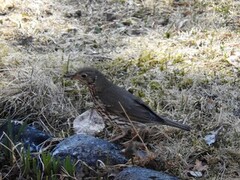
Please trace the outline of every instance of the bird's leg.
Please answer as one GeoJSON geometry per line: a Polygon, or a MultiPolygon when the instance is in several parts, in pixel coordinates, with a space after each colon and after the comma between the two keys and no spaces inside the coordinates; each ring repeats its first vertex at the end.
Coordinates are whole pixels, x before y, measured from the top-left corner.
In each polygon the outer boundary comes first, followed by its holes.
{"type": "Polygon", "coordinates": [[[138,138],[138,134],[135,134],[131,139],[123,143],[122,144],[122,145],[127,146],[127,145],[132,143],[135,139],[137,136],[138,138]]]}
{"type": "MultiPolygon", "coordinates": [[[[111,129],[112,127],[113,131],[116,130],[120,130],[121,133],[113,138],[110,139],[110,142],[113,142],[118,140],[124,137],[128,134],[129,130],[130,129],[123,129],[118,126],[115,122],[114,117],[113,117],[108,113],[101,111],[97,111],[99,114],[105,121],[106,126],[105,133],[108,133],[104,135],[106,136],[104,137],[109,136],[109,128],[111,129]]],[[[116,131],[117,133],[119,132],[117,131],[116,131]]],[[[115,118],[117,118],[116,116],[115,118]]]]}
{"type": "Polygon", "coordinates": [[[121,134],[114,137],[109,140],[110,142],[114,142],[122,138],[123,138],[128,134],[129,130],[129,129],[124,128],[123,130],[123,128],[119,128],[121,132],[121,134]]]}
{"type": "Polygon", "coordinates": [[[123,145],[131,143],[138,137],[140,136],[143,140],[147,131],[146,132],[146,128],[143,127],[143,129],[137,129],[137,132],[136,132],[132,129],[131,133],[132,137],[131,139],[121,144],[123,144],[123,145]]]}

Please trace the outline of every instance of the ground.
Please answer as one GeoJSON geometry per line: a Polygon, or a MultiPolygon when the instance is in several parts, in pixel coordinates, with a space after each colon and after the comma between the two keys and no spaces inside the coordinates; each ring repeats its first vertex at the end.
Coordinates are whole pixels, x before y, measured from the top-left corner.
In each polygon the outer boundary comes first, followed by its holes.
{"type": "Polygon", "coordinates": [[[85,66],[94,66],[107,75],[109,79],[140,97],[155,111],[176,120],[183,121],[193,127],[191,132],[184,132],[168,127],[158,127],[158,131],[151,134],[144,140],[151,151],[157,156],[154,161],[156,165],[144,164],[145,166],[170,173],[183,179],[191,179],[188,172],[195,171],[204,173],[202,179],[228,179],[240,177],[240,90],[240,2],[236,0],[196,0],[192,1],[156,0],[100,0],[82,1],[66,0],[40,1],[0,0],[0,113],[1,123],[6,119],[20,119],[30,123],[37,122],[43,126],[46,131],[57,137],[65,137],[73,133],[71,127],[72,119],[91,106],[89,95],[86,89],[78,84],[63,78],[64,73],[85,66]],[[205,135],[222,127],[214,144],[209,146],[204,140],[205,135]]]}

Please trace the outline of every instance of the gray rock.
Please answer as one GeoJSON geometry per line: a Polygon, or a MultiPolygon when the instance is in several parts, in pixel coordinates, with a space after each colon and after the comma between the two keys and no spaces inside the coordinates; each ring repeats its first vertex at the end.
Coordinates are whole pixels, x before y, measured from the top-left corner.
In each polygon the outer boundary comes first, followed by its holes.
{"type": "Polygon", "coordinates": [[[66,139],[59,143],[55,148],[52,153],[54,157],[60,157],[60,159],[62,159],[68,156],[75,160],[79,160],[83,161],[89,165],[95,167],[97,163],[98,160],[100,160],[104,163],[110,165],[119,164],[127,162],[127,159],[123,156],[118,148],[113,144],[107,141],[102,139],[96,138],[92,136],[81,134],[77,134],[66,139]]]}
{"type": "MultiPolygon", "coordinates": [[[[11,139],[13,143],[14,142],[16,144],[20,142],[21,142],[25,150],[28,150],[29,147],[30,152],[36,152],[40,151],[40,150],[44,144],[42,143],[44,142],[51,139],[52,137],[48,134],[38,129],[33,126],[28,125],[20,121],[16,121],[12,120],[13,121],[6,121],[0,128],[0,136],[2,136],[4,131],[11,139]]],[[[2,141],[7,140],[7,139],[4,135],[2,139],[2,141]]]]}
{"type": "Polygon", "coordinates": [[[117,175],[114,180],[178,180],[178,178],[177,177],[171,176],[165,173],[149,169],[138,167],[130,167],[125,169],[118,174],[117,175]]]}

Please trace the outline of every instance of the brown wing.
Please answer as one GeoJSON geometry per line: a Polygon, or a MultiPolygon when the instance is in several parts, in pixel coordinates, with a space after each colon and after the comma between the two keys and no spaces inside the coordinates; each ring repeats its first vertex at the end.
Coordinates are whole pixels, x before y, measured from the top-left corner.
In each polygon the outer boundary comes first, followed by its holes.
{"type": "Polygon", "coordinates": [[[146,106],[142,100],[136,97],[127,91],[119,87],[114,85],[106,90],[105,92],[99,95],[100,98],[104,104],[105,104],[108,111],[117,115],[121,116],[126,117],[119,103],[123,106],[129,117],[134,121],[138,121],[144,123],[158,122],[164,124],[164,122],[158,121],[158,115],[156,115],[147,105],[146,106]]]}
{"type": "Polygon", "coordinates": [[[162,124],[180,128],[189,131],[190,127],[186,125],[176,122],[166,118],[164,118],[158,115],[139,98],[133,95],[127,91],[117,86],[113,85],[105,90],[105,92],[101,94],[99,94],[99,96],[102,101],[106,106],[107,111],[114,114],[124,117],[126,117],[126,116],[122,108],[119,103],[121,103],[121,104],[125,110],[131,120],[140,122],[145,123],[152,123],[154,122],[162,124]]]}

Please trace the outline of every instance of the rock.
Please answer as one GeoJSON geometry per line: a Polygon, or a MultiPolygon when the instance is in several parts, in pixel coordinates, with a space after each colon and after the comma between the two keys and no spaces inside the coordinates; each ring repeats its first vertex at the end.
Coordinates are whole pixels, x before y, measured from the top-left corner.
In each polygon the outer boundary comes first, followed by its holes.
{"type": "Polygon", "coordinates": [[[107,141],[102,139],[96,138],[92,136],[81,134],[77,134],[66,139],[59,143],[55,148],[52,153],[54,157],[60,157],[60,159],[62,159],[68,156],[69,156],[74,160],[79,160],[84,162],[90,166],[95,167],[96,167],[97,161],[100,160],[105,164],[112,165],[117,164],[121,164],[127,162],[127,159],[123,156],[118,148],[113,144],[107,141]]]}
{"type": "Polygon", "coordinates": [[[149,169],[138,167],[130,167],[125,169],[118,174],[116,176],[114,180],[149,180],[178,180],[178,178],[173,176],[171,176],[165,173],[149,169]]]}
{"type": "Polygon", "coordinates": [[[105,124],[103,118],[95,111],[97,110],[91,109],[93,110],[89,110],[83,113],[77,117],[75,119],[73,122],[73,126],[75,133],[80,134],[94,135],[100,132],[105,128],[105,124]]]}
{"type": "Polygon", "coordinates": [[[32,126],[30,126],[21,122],[22,121],[7,121],[7,122],[3,124],[0,128],[0,136],[2,136],[4,131],[7,134],[15,144],[19,142],[21,142],[26,150],[27,150],[29,146],[30,149],[30,152],[38,152],[42,147],[42,143],[51,138],[51,136],[40,130],[39,130],[32,126]]]}

